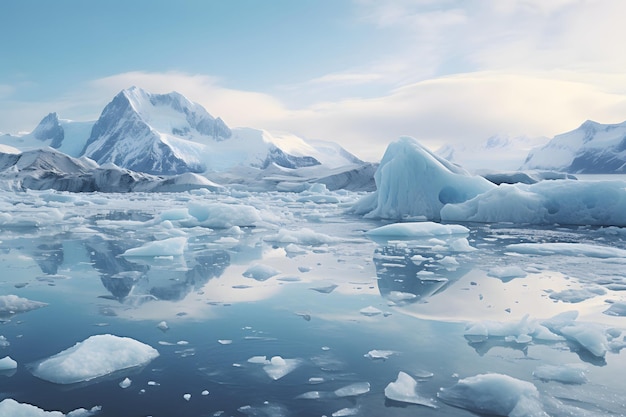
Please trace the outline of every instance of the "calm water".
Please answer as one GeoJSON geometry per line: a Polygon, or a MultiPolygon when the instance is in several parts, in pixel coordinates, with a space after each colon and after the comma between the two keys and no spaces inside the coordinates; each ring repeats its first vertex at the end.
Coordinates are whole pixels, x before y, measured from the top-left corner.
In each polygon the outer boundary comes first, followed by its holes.
{"type": "Polygon", "coordinates": [[[196,194],[117,196],[32,193],[4,195],[1,208],[11,216],[2,224],[0,250],[0,295],[12,294],[49,304],[45,308],[6,317],[0,332],[11,344],[0,349],[0,356],[9,355],[18,362],[18,371],[0,376],[0,395],[50,410],[68,411],[102,405],[101,416],[211,416],[215,415],[322,416],[353,407],[358,416],[466,416],[475,414],[449,406],[435,398],[440,388],[452,386],[460,378],[488,372],[502,373],[534,383],[548,403],[556,398],[581,415],[625,415],[624,353],[610,351],[604,359],[594,358],[578,346],[562,342],[520,344],[500,338],[472,344],[463,336],[466,323],[486,320],[516,322],[526,315],[541,320],[572,309],[581,312],[578,320],[626,330],[626,318],[604,315],[610,301],[626,301],[620,286],[626,259],[521,255],[505,250],[508,244],[523,242],[579,242],[626,249],[626,234],[617,229],[515,227],[511,225],[469,225],[468,248],[455,247],[450,239],[375,242],[366,238],[363,232],[383,224],[343,213],[358,195],[337,193],[339,203],[321,204],[298,202],[298,194],[244,194],[226,197],[196,194]],[[59,386],[36,378],[29,372],[29,364],[62,351],[96,333],[132,337],[157,349],[161,355],[142,369],[127,370],[85,383],[59,386]],[[253,206],[264,220],[253,227],[213,229],[179,221],[162,221],[161,213],[195,204],[212,204],[218,201],[253,206]],[[385,400],[384,388],[397,377],[399,370],[417,377],[421,394],[436,399],[437,409],[385,400]],[[531,372],[541,364],[581,364],[587,366],[589,382],[579,386],[534,380],[531,372]],[[149,241],[180,235],[188,238],[183,256],[131,258],[120,255],[149,241]],[[261,365],[248,362],[252,356],[277,356],[300,361],[297,369],[277,381],[268,377],[261,365]],[[306,400],[295,397],[309,391],[331,391],[358,382],[370,382],[370,392],[352,397],[306,400]],[[272,267],[280,273],[264,280],[243,275],[255,263],[272,267]],[[527,272],[523,278],[499,278],[488,271],[505,266],[518,266],[527,272]],[[550,296],[571,289],[594,289],[595,295],[580,301],[550,296]],[[387,360],[373,360],[364,356],[373,349],[394,351],[387,360]],[[301,241],[275,238],[280,229],[293,232],[301,241]],[[306,239],[296,233],[304,227],[317,233],[317,239],[306,239]],[[366,316],[360,310],[372,305],[382,313],[366,316]],[[117,384],[128,376],[133,384],[124,390],[117,384]],[[416,295],[411,300],[398,300],[398,293],[416,295]],[[156,324],[166,320],[170,330],[161,331],[156,324]],[[323,378],[322,384],[310,384],[309,378],[323,378]]]}

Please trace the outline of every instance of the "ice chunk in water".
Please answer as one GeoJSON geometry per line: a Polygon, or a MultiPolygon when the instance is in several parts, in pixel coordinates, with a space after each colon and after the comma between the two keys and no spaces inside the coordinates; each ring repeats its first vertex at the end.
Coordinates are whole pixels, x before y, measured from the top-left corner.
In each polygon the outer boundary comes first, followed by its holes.
{"type": "Polygon", "coordinates": [[[334,417],[340,417],[357,415],[359,413],[359,409],[356,407],[352,408],[344,408],[332,413],[331,416],[334,417]]]}
{"type": "Polygon", "coordinates": [[[416,380],[406,373],[401,371],[398,375],[397,380],[388,384],[384,391],[385,397],[391,400],[396,401],[421,405],[433,408],[438,408],[434,400],[424,397],[417,392],[417,384],[416,380]]]}
{"type": "Polygon", "coordinates": [[[265,265],[261,264],[255,264],[247,269],[243,274],[244,277],[252,278],[258,281],[264,281],[276,275],[280,274],[280,271],[270,266],[265,265]]]}
{"type": "Polygon", "coordinates": [[[126,378],[120,382],[119,385],[121,388],[125,389],[131,386],[132,382],[129,378],[126,378]]]}
{"type": "Polygon", "coordinates": [[[538,391],[532,383],[501,374],[492,373],[478,375],[459,380],[455,385],[449,388],[442,388],[438,394],[439,398],[447,404],[481,414],[522,417],[548,417],[547,413],[543,410],[538,391]]]}
{"type": "Polygon", "coordinates": [[[183,396],[183,397],[186,401],[190,401],[191,397],[191,394],[187,393],[186,392],[183,396]]]}
{"type": "Polygon", "coordinates": [[[487,275],[493,277],[501,279],[503,282],[507,282],[515,278],[523,278],[527,276],[527,274],[521,267],[517,266],[503,266],[501,267],[495,267],[490,269],[487,273],[487,275]]]}
{"type": "Polygon", "coordinates": [[[604,311],[604,315],[605,314],[613,316],[619,316],[623,317],[626,316],[626,302],[616,302],[611,305],[608,309],[604,311]]]}
{"type": "Polygon", "coordinates": [[[571,365],[563,365],[559,366],[551,365],[544,365],[537,367],[533,373],[533,376],[538,379],[544,381],[555,381],[567,384],[583,384],[587,382],[586,372],[586,368],[578,364],[573,364],[571,365]]]}
{"type": "Polygon", "coordinates": [[[264,370],[272,379],[277,380],[283,377],[291,372],[297,368],[300,364],[300,360],[296,359],[284,359],[279,356],[275,356],[271,358],[270,363],[264,366],[264,370]]]}
{"type": "Polygon", "coordinates": [[[128,257],[146,257],[169,256],[179,256],[183,255],[185,247],[187,243],[187,237],[174,237],[158,241],[149,242],[139,247],[128,249],[121,255],[128,257]]]}
{"type": "Polygon", "coordinates": [[[7,356],[1,359],[0,360],[0,371],[11,370],[16,369],[17,367],[17,362],[10,357],[11,356],[7,356]]]}
{"type": "Polygon", "coordinates": [[[368,306],[368,307],[361,309],[360,312],[362,315],[369,316],[374,316],[382,314],[382,311],[372,306],[368,306]]]}
{"type": "Polygon", "coordinates": [[[55,355],[41,361],[34,365],[32,372],[36,377],[58,384],[70,384],[83,381],[88,381],[121,370],[147,364],[159,355],[157,350],[132,338],[116,336],[109,334],[95,335],[55,355]]]}
{"type": "Polygon", "coordinates": [[[360,383],[355,383],[338,389],[333,392],[338,397],[342,397],[355,396],[359,395],[364,394],[370,391],[370,382],[358,382],[360,383]]]}
{"type": "Polygon", "coordinates": [[[398,223],[390,224],[373,229],[366,232],[366,235],[371,236],[404,238],[411,237],[427,237],[460,234],[468,234],[470,230],[465,227],[460,225],[447,225],[431,222],[407,222],[405,223],[398,223]]]}
{"type": "Polygon", "coordinates": [[[46,411],[30,404],[24,403],[20,403],[10,398],[6,398],[0,402],[0,416],[23,417],[89,417],[94,415],[101,411],[101,406],[94,406],[89,410],[82,408],[70,412],[66,415],[59,411],[46,411]]]}
{"type": "Polygon", "coordinates": [[[363,355],[367,358],[375,360],[378,359],[386,360],[387,359],[392,355],[396,353],[396,352],[389,350],[375,350],[377,349],[369,351],[367,354],[363,355]]]}

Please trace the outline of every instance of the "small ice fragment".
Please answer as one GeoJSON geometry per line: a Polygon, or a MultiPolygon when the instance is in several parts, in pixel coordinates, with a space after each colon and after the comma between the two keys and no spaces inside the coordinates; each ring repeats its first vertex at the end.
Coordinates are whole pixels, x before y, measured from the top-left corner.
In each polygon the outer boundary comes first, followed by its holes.
{"type": "Polygon", "coordinates": [[[433,408],[438,408],[435,402],[431,399],[424,397],[418,393],[416,380],[406,373],[401,371],[398,374],[397,380],[388,384],[384,391],[386,398],[395,401],[421,405],[433,408]]]}
{"type": "Polygon", "coordinates": [[[310,272],[312,268],[307,266],[300,266],[299,265],[298,270],[303,273],[310,272]]]}
{"type": "Polygon", "coordinates": [[[373,360],[380,359],[384,360],[388,359],[391,355],[395,354],[396,352],[389,350],[372,350],[363,356],[365,357],[373,360]]]}
{"type": "Polygon", "coordinates": [[[299,366],[300,362],[298,359],[284,359],[279,356],[275,356],[271,358],[270,363],[264,366],[265,371],[272,379],[277,380],[283,377],[292,371],[299,366]]]}
{"type": "Polygon", "coordinates": [[[233,343],[233,341],[228,339],[220,339],[219,338],[218,343],[224,345],[228,345],[233,343]]]}
{"type": "Polygon", "coordinates": [[[148,384],[150,386],[158,386],[161,384],[155,381],[148,381],[147,385],[148,384]]]}
{"type": "Polygon", "coordinates": [[[248,363],[263,364],[268,364],[271,362],[269,361],[268,361],[266,356],[252,356],[254,357],[250,357],[247,361],[248,363]]]}
{"type": "Polygon", "coordinates": [[[326,381],[325,380],[325,379],[321,377],[310,377],[308,381],[309,384],[320,384],[326,381]]]}
{"type": "Polygon", "coordinates": [[[206,396],[209,395],[209,391],[207,390],[203,390],[201,393],[202,396],[206,396]]]}
{"type": "Polygon", "coordinates": [[[183,395],[183,398],[187,401],[189,401],[191,398],[191,394],[187,393],[183,395]]]}
{"type": "Polygon", "coordinates": [[[119,385],[119,386],[124,389],[129,388],[132,382],[129,378],[126,378],[120,382],[119,385]]]}
{"type": "Polygon", "coordinates": [[[0,371],[11,370],[16,369],[17,367],[17,362],[10,357],[11,356],[7,356],[1,359],[0,360],[0,371]]]}
{"type": "Polygon", "coordinates": [[[188,341],[182,340],[180,341],[179,341],[175,344],[180,345],[188,345],[189,343],[188,341]]]}
{"type": "Polygon", "coordinates": [[[327,346],[324,346],[320,349],[324,351],[329,351],[331,348],[327,346]]]}
{"type": "Polygon", "coordinates": [[[338,389],[333,392],[338,397],[342,397],[355,396],[359,395],[364,394],[370,391],[370,382],[358,382],[360,383],[355,383],[338,389]]]}
{"type": "Polygon", "coordinates": [[[387,296],[388,299],[394,302],[398,303],[405,302],[416,299],[417,297],[418,296],[412,293],[397,291],[391,291],[387,296]]]}
{"type": "Polygon", "coordinates": [[[352,416],[358,414],[359,410],[359,409],[355,407],[356,408],[344,408],[337,411],[331,414],[332,417],[337,417],[352,416]]]}
{"type": "Polygon", "coordinates": [[[360,314],[370,317],[382,314],[382,311],[372,306],[369,306],[360,310],[360,314]]]}
{"type": "Polygon", "coordinates": [[[326,393],[318,391],[311,391],[304,393],[297,396],[296,399],[320,399],[324,397],[326,393]]]}
{"type": "Polygon", "coordinates": [[[157,328],[158,328],[163,331],[167,331],[169,328],[168,323],[167,325],[166,321],[161,321],[161,322],[157,324],[157,328]]]}
{"type": "Polygon", "coordinates": [[[185,247],[187,244],[187,237],[174,237],[158,241],[149,242],[139,247],[126,250],[122,255],[126,257],[149,257],[172,256],[179,256],[183,255],[185,247]]]}

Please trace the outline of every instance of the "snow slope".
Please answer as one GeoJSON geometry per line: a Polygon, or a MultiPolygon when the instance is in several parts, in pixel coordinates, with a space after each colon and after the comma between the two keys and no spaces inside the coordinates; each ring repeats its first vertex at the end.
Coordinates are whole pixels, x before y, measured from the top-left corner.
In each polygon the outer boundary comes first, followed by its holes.
{"type": "Polygon", "coordinates": [[[555,136],[552,140],[542,147],[534,149],[529,153],[521,169],[535,169],[554,170],[572,173],[607,174],[612,173],[626,173],[626,122],[615,124],[602,124],[588,120],[575,130],[555,136]]]}

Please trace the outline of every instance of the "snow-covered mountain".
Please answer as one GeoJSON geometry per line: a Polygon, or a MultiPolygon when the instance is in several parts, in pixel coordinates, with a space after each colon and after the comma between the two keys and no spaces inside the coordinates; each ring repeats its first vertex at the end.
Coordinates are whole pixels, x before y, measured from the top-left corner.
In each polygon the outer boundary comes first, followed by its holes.
{"type": "Polygon", "coordinates": [[[51,113],[44,117],[32,132],[22,135],[13,135],[7,134],[0,136],[0,144],[2,152],[17,153],[30,150],[39,149],[43,147],[51,147],[72,157],[80,157],[83,149],[95,122],[93,121],[79,122],[60,118],[56,113],[51,113]]]}
{"type": "Polygon", "coordinates": [[[156,192],[174,192],[187,191],[200,188],[216,191],[222,187],[197,174],[185,173],[175,176],[163,177],[136,172],[118,167],[112,164],[101,166],[87,158],[74,158],[48,147],[47,148],[31,150],[20,153],[0,153],[0,189],[9,190],[18,190],[31,189],[38,190],[53,189],[61,191],[82,192],[128,192],[133,191],[156,192]]]}
{"type": "Polygon", "coordinates": [[[508,171],[518,169],[523,162],[525,157],[531,149],[545,144],[549,138],[540,137],[494,135],[484,141],[479,143],[455,144],[446,144],[435,151],[435,154],[451,162],[458,164],[471,171],[481,171],[485,170],[496,171],[508,171]]]}
{"type": "Polygon", "coordinates": [[[198,173],[215,177],[217,173],[227,173],[234,182],[243,182],[250,177],[250,169],[261,171],[253,177],[264,176],[263,171],[273,172],[275,167],[280,169],[295,170],[306,167],[318,167],[330,170],[345,166],[358,166],[366,164],[334,142],[308,141],[289,133],[275,133],[253,128],[230,128],[219,118],[213,117],[200,105],[175,92],[167,94],[152,94],[135,86],[119,92],[103,110],[98,120],[94,122],[76,122],[62,119],[55,113],[48,114],[31,133],[17,136],[7,135],[0,136],[0,151],[7,153],[17,153],[49,146],[73,157],[87,157],[102,165],[111,163],[125,169],[156,175],[173,175],[187,172],[198,173]]]}
{"type": "Polygon", "coordinates": [[[626,173],[626,122],[615,124],[602,124],[588,120],[575,130],[555,136],[545,146],[534,149],[529,153],[521,169],[533,169],[552,170],[571,173],[604,174],[619,173],[626,173]]]}

